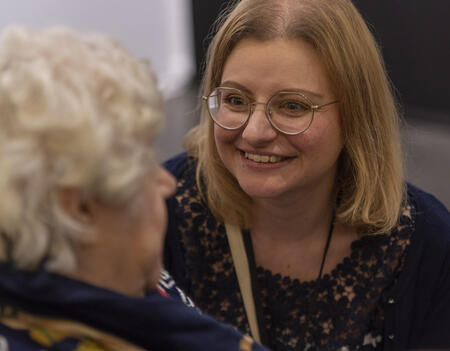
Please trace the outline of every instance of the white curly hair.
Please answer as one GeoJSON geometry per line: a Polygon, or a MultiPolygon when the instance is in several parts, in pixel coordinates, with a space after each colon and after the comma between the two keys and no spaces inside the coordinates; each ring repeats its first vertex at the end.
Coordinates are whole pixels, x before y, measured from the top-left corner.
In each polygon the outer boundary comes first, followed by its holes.
{"type": "Polygon", "coordinates": [[[152,140],[160,128],[163,115],[163,102],[153,73],[147,62],[135,58],[114,41],[104,36],[92,34],[79,34],[65,28],[53,28],[35,31],[19,27],[9,27],[4,30],[0,39],[0,262],[8,261],[22,269],[35,269],[43,265],[45,269],[60,272],[69,272],[76,266],[73,243],[84,239],[85,227],[65,214],[56,195],[56,189],[67,187],[79,190],[86,199],[97,198],[108,204],[119,204],[136,199],[143,179],[155,164],[153,156],[152,140]]]}

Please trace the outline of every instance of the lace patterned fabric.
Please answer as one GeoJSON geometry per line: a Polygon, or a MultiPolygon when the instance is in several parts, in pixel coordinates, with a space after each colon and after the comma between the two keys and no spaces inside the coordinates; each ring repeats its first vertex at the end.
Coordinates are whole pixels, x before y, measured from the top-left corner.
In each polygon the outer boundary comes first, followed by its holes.
{"type": "MultiPolygon", "coordinates": [[[[386,303],[382,293],[394,284],[401,270],[414,226],[414,209],[409,204],[404,210],[399,226],[389,235],[365,235],[351,244],[351,253],[330,274],[326,274],[319,280],[304,282],[274,273],[261,267],[257,267],[257,277],[263,309],[264,324],[270,339],[270,348],[275,351],[308,350],[378,350],[382,348],[384,319],[383,310],[386,303]]],[[[178,183],[176,196],[177,206],[175,212],[178,222],[188,279],[191,285],[183,287],[201,310],[248,333],[250,332],[227,240],[224,226],[218,223],[200,199],[193,175],[186,174],[178,183]]]]}

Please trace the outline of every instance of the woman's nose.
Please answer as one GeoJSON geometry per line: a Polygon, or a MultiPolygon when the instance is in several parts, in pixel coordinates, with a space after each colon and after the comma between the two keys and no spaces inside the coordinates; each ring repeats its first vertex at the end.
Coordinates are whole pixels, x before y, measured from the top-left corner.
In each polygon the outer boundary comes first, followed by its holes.
{"type": "Polygon", "coordinates": [[[272,126],[269,121],[266,115],[266,111],[264,105],[254,105],[252,113],[243,129],[242,134],[242,138],[253,145],[262,144],[269,142],[276,138],[278,133],[272,126]]]}

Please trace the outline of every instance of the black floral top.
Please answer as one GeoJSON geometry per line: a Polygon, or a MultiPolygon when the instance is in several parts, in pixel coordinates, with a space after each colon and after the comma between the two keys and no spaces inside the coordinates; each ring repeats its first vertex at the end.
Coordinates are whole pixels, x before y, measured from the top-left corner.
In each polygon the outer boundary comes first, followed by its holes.
{"type": "MultiPolygon", "coordinates": [[[[263,310],[264,324],[270,339],[269,348],[276,351],[307,350],[381,350],[383,346],[385,300],[382,294],[395,283],[402,269],[414,227],[414,207],[410,204],[404,208],[400,224],[390,235],[365,235],[351,244],[351,254],[335,267],[330,274],[326,274],[319,280],[304,282],[274,273],[262,267],[257,267],[257,277],[263,310]]],[[[248,333],[250,332],[223,224],[217,222],[200,198],[195,181],[195,165],[193,160],[179,176],[175,197],[169,201],[169,236],[178,235],[179,251],[166,247],[166,264],[181,286],[186,291],[201,310],[248,333]],[[171,252],[181,252],[183,264],[183,276],[179,276],[178,268],[171,263],[171,252]]]]}

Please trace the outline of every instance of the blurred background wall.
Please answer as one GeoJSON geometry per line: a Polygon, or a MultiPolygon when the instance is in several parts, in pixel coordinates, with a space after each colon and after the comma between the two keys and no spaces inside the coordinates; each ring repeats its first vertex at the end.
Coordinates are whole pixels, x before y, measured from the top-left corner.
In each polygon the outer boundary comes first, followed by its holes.
{"type": "Polygon", "coordinates": [[[194,56],[192,14],[190,0],[132,0],[128,1],[118,0],[16,0],[12,1],[2,0],[0,4],[0,30],[6,26],[15,24],[35,28],[62,25],[86,32],[99,32],[109,35],[123,43],[136,56],[149,58],[159,78],[159,84],[165,95],[169,99],[174,97],[181,93],[186,84],[191,81],[196,71],[194,56]]]}
{"type": "MultiPolygon", "coordinates": [[[[122,42],[133,54],[150,59],[159,79],[159,83],[165,97],[168,118],[166,128],[157,143],[161,160],[182,151],[182,136],[198,121],[198,85],[202,71],[204,57],[211,35],[211,27],[218,14],[230,1],[226,0],[93,0],[86,1],[72,0],[16,0],[0,2],[0,29],[11,24],[25,25],[34,28],[61,25],[88,32],[93,31],[108,34],[122,42]]],[[[450,22],[447,18],[450,11],[450,3],[446,0],[435,0],[431,3],[421,0],[396,1],[390,0],[353,0],[363,14],[381,47],[386,63],[387,69],[403,111],[404,121],[402,129],[408,180],[434,194],[450,208],[450,22]]]]}

